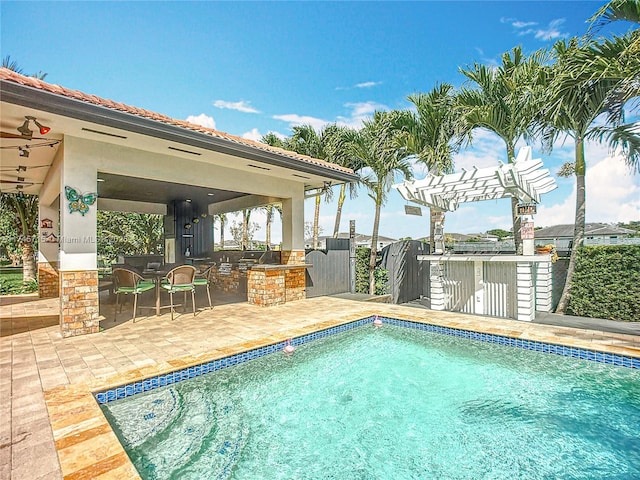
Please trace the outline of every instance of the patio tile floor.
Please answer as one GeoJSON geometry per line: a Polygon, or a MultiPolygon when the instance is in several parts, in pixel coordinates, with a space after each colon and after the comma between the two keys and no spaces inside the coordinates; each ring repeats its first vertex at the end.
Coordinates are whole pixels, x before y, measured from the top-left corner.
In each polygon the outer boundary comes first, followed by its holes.
{"type": "Polygon", "coordinates": [[[14,298],[4,298],[0,306],[0,479],[53,479],[66,478],[138,478],[134,470],[101,413],[90,392],[217,358],[258,345],[270,343],[290,337],[374,314],[478,331],[640,357],[640,337],[636,336],[514,321],[327,297],[303,300],[273,307],[262,307],[241,303],[217,303],[212,310],[202,309],[195,317],[189,313],[177,315],[173,322],[167,312],[159,317],[141,315],[135,324],[130,321],[131,312],[125,308],[113,323],[113,305],[102,305],[104,331],[96,334],[62,339],[57,321],[57,299],[40,300],[34,297],[27,302],[14,298]]]}

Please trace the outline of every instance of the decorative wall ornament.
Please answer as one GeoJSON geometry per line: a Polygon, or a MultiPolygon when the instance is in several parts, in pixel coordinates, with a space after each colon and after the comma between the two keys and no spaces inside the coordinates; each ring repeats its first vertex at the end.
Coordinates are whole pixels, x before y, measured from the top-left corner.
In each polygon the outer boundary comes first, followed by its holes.
{"type": "Polygon", "coordinates": [[[65,185],[65,196],[69,202],[68,206],[70,214],[71,213],[78,211],[83,217],[89,210],[89,206],[94,204],[98,197],[98,193],[88,193],[80,194],[73,188],[65,185]]]}
{"type": "Polygon", "coordinates": [[[52,229],[53,227],[53,222],[51,219],[45,218],[43,219],[41,219],[40,228],[43,229],[52,229]]]}
{"type": "Polygon", "coordinates": [[[45,243],[58,243],[58,239],[56,235],[54,233],[50,232],[48,233],[44,233],[42,237],[42,241],[45,243]]]}

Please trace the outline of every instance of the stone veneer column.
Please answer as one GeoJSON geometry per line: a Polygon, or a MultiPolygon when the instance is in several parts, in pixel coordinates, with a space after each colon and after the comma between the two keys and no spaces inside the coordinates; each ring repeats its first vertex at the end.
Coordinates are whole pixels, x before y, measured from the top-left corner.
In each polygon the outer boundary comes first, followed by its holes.
{"type": "Polygon", "coordinates": [[[40,298],[54,298],[60,296],[59,287],[59,281],[58,262],[49,262],[46,261],[42,262],[38,262],[38,289],[40,298]]]}
{"type": "Polygon", "coordinates": [[[97,161],[93,151],[82,140],[66,135],[64,145],[64,157],[61,164],[60,185],[60,245],[59,270],[61,290],[60,295],[60,324],[63,337],[68,337],[99,332],[99,304],[96,238],[97,222],[97,204],[91,204],[81,211],[66,198],[65,187],[71,188],[80,194],[97,192],[97,161]]]}
{"type": "Polygon", "coordinates": [[[286,265],[296,265],[305,264],[306,255],[304,250],[283,250],[281,253],[281,264],[286,265]]]}
{"type": "Polygon", "coordinates": [[[98,280],[98,271],[84,271],[60,271],[61,289],[61,329],[63,337],[68,337],[99,332],[98,280]]]}

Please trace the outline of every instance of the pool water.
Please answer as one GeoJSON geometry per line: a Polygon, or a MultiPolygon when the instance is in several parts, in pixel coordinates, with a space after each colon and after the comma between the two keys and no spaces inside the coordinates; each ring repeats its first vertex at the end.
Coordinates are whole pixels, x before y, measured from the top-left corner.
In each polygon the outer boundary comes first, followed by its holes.
{"type": "Polygon", "coordinates": [[[640,371],[387,325],[377,330],[370,325],[300,346],[290,358],[280,352],[210,374],[102,405],[103,410],[143,479],[543,479],[619,479],[640,478],[640,371]]]}

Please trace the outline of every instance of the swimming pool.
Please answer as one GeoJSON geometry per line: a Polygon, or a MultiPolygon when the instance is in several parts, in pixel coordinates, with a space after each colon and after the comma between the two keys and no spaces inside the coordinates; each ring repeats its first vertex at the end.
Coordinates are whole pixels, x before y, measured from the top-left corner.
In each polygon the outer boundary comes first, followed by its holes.
{"type": "Polygon", "coordinates": [[[291,357],[276,353],[207,375],[103,404],[103,410],[143,478],[337,478],[632,478],[640,475],[640,371],[515,348],[388,325],[375,330],[369,321],[357,328],[301,345],[291,357]]]}

